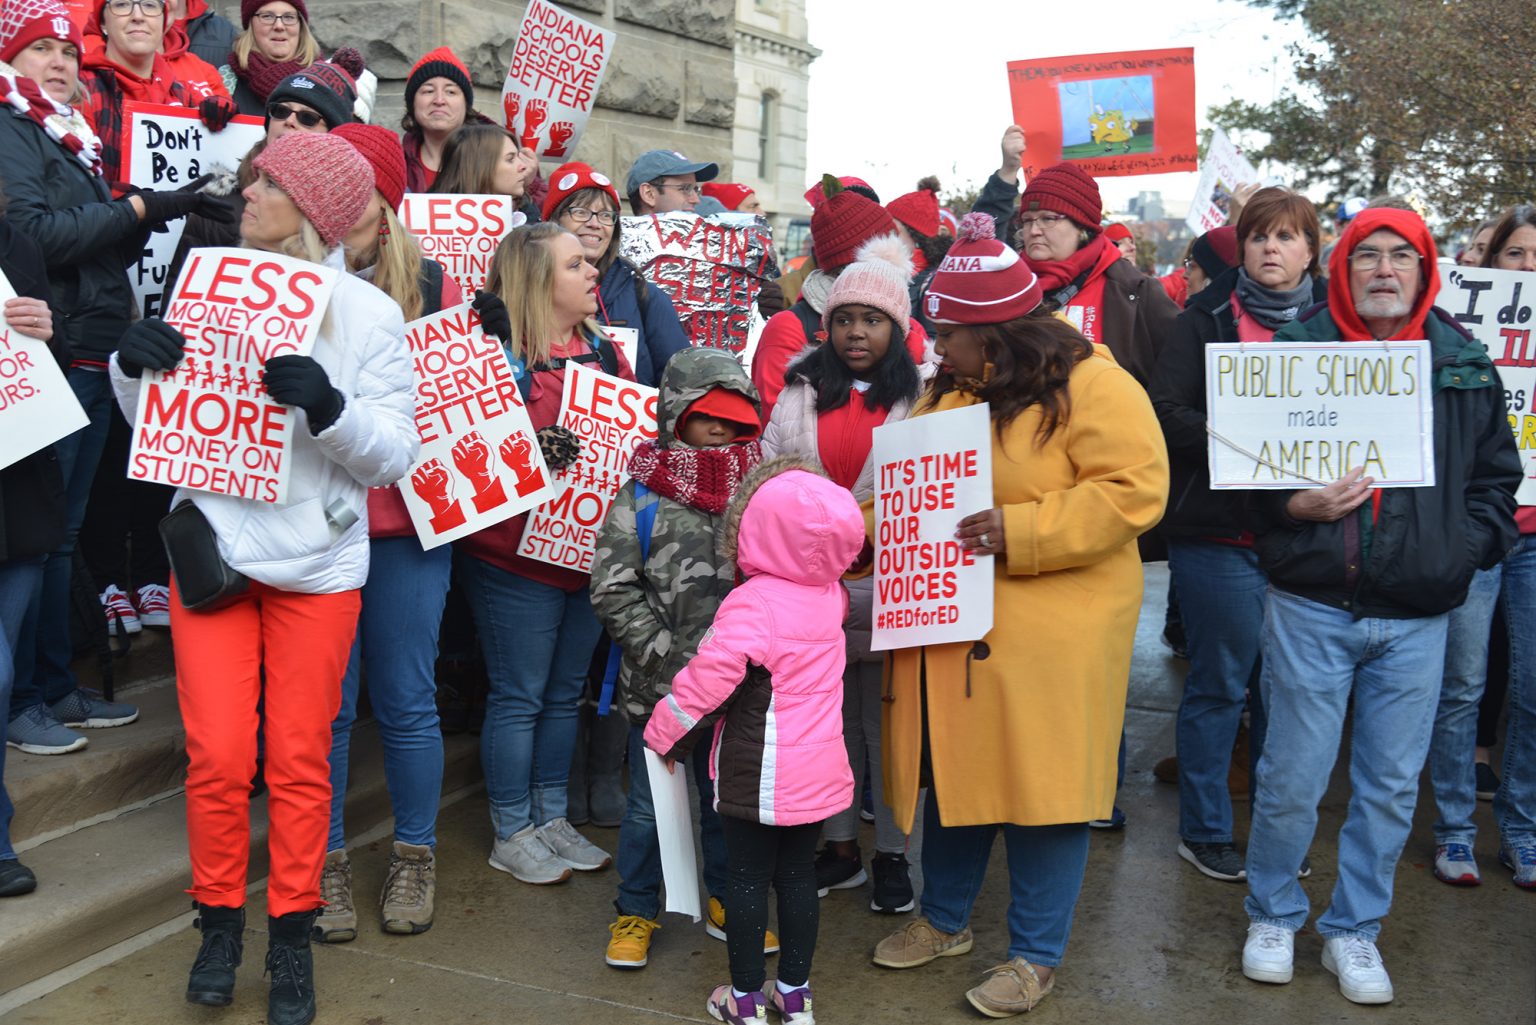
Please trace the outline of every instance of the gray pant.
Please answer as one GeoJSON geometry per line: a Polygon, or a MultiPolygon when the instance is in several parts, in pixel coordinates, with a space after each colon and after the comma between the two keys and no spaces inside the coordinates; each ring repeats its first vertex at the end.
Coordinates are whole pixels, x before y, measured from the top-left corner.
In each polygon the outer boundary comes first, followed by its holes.
{"type": "Polygon", "coordinates": [[[881,757],[882,707],[882,662],[878,661],[849,662],[844,674],[843,721],[845,742],[855,781],[853,804],[849,808],[825,821],[823,838],[831,843],[857,840],[859,827],[859,810],[867,752],[868,766],[873,774],[872,783],[877,853],[904,854],[907,848],[907,838],[895,824],[893,814],[884,801],[884,786],[881,757]]]}

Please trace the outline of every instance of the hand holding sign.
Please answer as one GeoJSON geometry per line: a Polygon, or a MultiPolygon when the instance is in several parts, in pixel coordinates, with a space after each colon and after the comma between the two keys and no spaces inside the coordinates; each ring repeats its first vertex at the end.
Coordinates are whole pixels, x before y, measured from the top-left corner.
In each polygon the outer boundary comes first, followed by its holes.
{"type": "Polygon", "coordinates": [[[1286,503],[1286,512],[1292,519],[1326,523],[1335,522],[1359,508],[1369,496],[1373,478],[1364,476],[1364,467],[1356,467],[1337,480],[1321,488],[1298,491],[1286,503]]]}
{"type": "Polygon", "coordinates": [[[317,434],[335,423],[343,411],[345,399],[332,385],[324,368],[312,357],[305,355],[280,355],[268,359],[264,366],[262,380],[270,398],[277,403],[303,409],[307,415],[312,434],[317,434]]]}
{"type": "Polygon", "coordinates": [[[121,340],[117,352],[118,364],[123,373],[131,377],[141,377],[144,370],[171,371],[184,359],[186,340],[177,330],[155,316],[133,323],[121,340]]]}
{"type": "Polygon", "coordinates": [[[4,305],[4,319],[9,326],[40,341],[48,341],[53,335],[52,313],[46,302],[38,299],[20,297],[7,300],[4,305]]]}
{"type": "Polygon", "coordinates": [[[956,535],[963,545],[981,555],[1004,555],[1006,550],[1006,541],[1004,519],[1000,508],[992,508],[960,519],[956,535]]]}
{"type": "Polygon", "coordinates": [[[1001,141],[1001,170],[1005,180],[1015,180],[1022,165],[1022,155],[1026,148],[1025,131],[1020,125],[1012,124],[1006,129],[1001,141]]]}

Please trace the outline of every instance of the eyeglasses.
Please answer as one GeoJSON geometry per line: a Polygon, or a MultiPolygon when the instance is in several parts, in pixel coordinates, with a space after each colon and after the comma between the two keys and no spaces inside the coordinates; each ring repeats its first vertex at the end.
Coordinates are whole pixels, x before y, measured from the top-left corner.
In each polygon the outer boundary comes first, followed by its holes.
{"type": "Polygon", "coordinates": [[[618,213],[610,210],[594,211],[584,207],[574,206],[567,208],[565,213],[578,223],[583,223],[594,218],[600,225],[611,227],[617,223],[618,213]]]}
{"type": "Polygon", "coordinates": [[[310,110],[305,110],[282,103],[278,102],[269,105],[267,112],[270,119],[277,122],[287,121],[291,117],[296,118],[299,124],[306,128],[313,128],[319,125],[323,120],[323,115],[310,110]]]}
{"type": "MultiPolygon", "coordinates": [[[[271,27],[275,24],[281,24],[286,27],[292,27],[298,24],[300,19],[298,13],[290,12],[280,14],[272,12],[259,12],[253,17],[267,27],[271,27]]],[[[115,3],[121,0],[114,0],[115,3]]],[[[159,0],[152,0],[153,3],[159,0]]]]}
{"type": "Polygon", "coordinates": [[[677,189],[686,196],[697,197],[700,195],[700,185],[689,183],[680,184],[676,183],[672,183],[652,182],[653,186],[659,190],[670,188],[677,189]]]}
{"type": "Polygon", "coordinates": [[[120,16],[129,16],[136,7],[144,17],[149,18],[159,17],[164,11],[166,5],[160,0],[109,0],[107,7],[113,14],[120,16]]]}
{"type": "Polygon", "coordinates": [[[1389,261],[1393,270],[1402,271],[1414,268],[1422,261],[1422,255],[1417,250],[1404,246],[1386,252],[1374,247],[1358,247],[1349,256],[1351,267],[1357,270],[1374,270],[1379,267],[1384,259],[1389,261]]]}
{"type": "Polygon", "coordinates": [[[1023,215],[1018,218],[1019,232],[1026,233],[1037,225],[1043,230],[1048,230],[1069,219],[1063,215],[1050,213],[1023,215]]]}

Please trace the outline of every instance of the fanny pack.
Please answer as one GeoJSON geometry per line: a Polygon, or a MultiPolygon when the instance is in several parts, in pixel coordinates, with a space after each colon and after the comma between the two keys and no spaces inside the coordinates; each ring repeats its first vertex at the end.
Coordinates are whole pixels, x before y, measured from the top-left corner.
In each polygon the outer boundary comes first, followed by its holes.
{"type": "Polygon", "coordinates": [[[244,594],[249,585],[249,578],[230,567],[220,554],[215,533],[203,512],[190,500],[184,500],[159,522],[159,530],[174,576],[180,601],[185,609],[202,612],[212,612],[227,606],[244,594]]]}

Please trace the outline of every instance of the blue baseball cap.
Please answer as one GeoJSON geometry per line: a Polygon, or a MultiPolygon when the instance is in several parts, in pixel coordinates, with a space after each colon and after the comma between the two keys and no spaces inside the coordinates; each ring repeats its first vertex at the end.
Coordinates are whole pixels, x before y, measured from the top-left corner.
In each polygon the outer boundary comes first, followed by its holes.
{"type": "Polygon", "coordinates": [[[626,194],[634,194],[640,185],[663,177],[693,174],[699,182],[711,181],[719,175],[718,164],[706,162],[693,162],[679,152],[657,149],[642,153],[633,163],[626,178],[626,194]]]}

